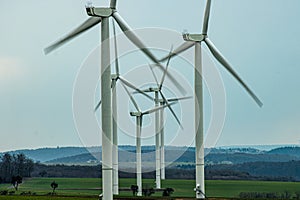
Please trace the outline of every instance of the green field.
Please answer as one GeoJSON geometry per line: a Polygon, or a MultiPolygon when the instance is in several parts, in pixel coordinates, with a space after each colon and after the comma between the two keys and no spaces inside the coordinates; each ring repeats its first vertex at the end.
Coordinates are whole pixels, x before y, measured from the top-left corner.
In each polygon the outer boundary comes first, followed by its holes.
{"type": "MultiPolygon", "coordinates": [[[[36,193],[36,195],[46,195],[52,191],[50,186],[51,182],[55,180],[59,185],[57,192],[58,196],[79,196],[78,200],[85,199],[84,196],[94,196],[97,200],[96,196],[100,194],[101,179],[89,178],[33,178],[24,180],[24,183],[20,185],[19,190],[14,196],[10,197],[6,196],[2,198],[0,195],[0,199],[20,199],[29,200],[58,199],[57,197],[26,197],[20,198],[19,194],[24,191],[26,192],[30,191],[36,193]]],[[[267,192],[282,193],[286,191],[293,193],[300,192],[300,183],[294,182],[277,182],[255,181],[206,181],[206,192],[208,197],[220,197],[231,198],[238,197],[240,192],[267,192]]],[[[175,189],[173,197],[194,197],[194,193],[193,189],[195,184],[194,180],[166,180],[162,182],[162,187],[171,187],[175,189]]],[[[135,184],[135,179],[120,179],[120,187],[123,188],[130,187],[130,185],[135,184]]],[[[144,187],[154,187],[154,180],[150,179],[145,179],[143,183],[144,187]]],[[[12,191],[13,189],[8,185],[2,184],[4,185],[0,185],[0,190],[7,190],[12,191]]],[[[131,192],[121,192],[119,196],[131,196],[131,192]]],[[[161,193],[157,193],[153,196],[161,196],[161,193]]],[[[62,197],[60,199],[66,199],[62,197]]]]}

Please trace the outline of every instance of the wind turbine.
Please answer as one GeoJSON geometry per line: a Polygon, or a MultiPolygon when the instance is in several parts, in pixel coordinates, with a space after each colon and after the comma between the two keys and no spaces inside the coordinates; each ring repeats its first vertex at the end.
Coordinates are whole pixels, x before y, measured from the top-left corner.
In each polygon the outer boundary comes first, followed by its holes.
{"type": "Polygon", "coordinates": [[[142,112],[137,103],[124,84],[122,84],[131,101],[136,109],[136,112],[130,112],[130,115],[136,117],[136,169],[137,181],[138,191],[137,195],[140,196],[142,196],[142,179],[141,152],[141,134],[142,128],[143,116],[146,115],[156,112],[164,108],[165,107],[170,106],[176,102],[166,105],[168,104],[162,105],[164,106],[159,106],[149,110],[142,112]]]}
{"type": "Polygon", "coordinates": [[[196,194],[196,198],[202,199],[205,198],[204,175],[204,152],[203,119],[203,93],[202,68],[202,64],[201,43],[204,42],[207,46],[212,54],[215,58],[242,86],[260,107],[262,107],[262,103],[259,99],[240,77],[233,69],[229,63],[225,58],[209,39],[207,34],[210,14],[211,4],[211,0],[207,0],[206,5],[203,24],[202,33],[200,34],[195,34],[183,33],[183,39],[187,42],[185,42],[172,52],[171,54],[160,60],[161,61],[167,60],[170,57],[177,55],[195,45],[195,80],[194,84],[195,96],[195,129],[196,135],[195,139],[196,153],[196,189],[195,187],[196,194]]]}
{"type": "MultiPolygon", "coordinates": [[[[160,114],[157,110],[155,113],[155,135],[156,163],[156,179],[155,184],[156,182],[156,188],[160,189],[161,187],[161,179],[165,179],[164,170],[162,173],[161,168],[162,163],[161,159],[162,155],[161,148],[161,142],[162,138],[160,130],[161,128],[160,121],[159,116],[160,118],[160,114]]],[[[155,107],[159,107],[161,101],[159,96],[161,96],[163,102],[165,103],[161,106],[166,105],[171,112],[172,114],[175,118],[178,124],[182,127],[182,126],[179,119],[172,108],[169,104],[168,102],[169,102],[165,97],[162,92],[162,88],[168,68],[170,61],[170,57],[167,62],[166,67],[164,72],[160,83],[158,83],[158,80],[153,70],[151,65],[149,65],[149,66],[157,84],[157,86],[155,87],[151,87],[147,89],[142,91],[146,93],[154,93],[154,99],[155,107]]],[[[170,52],[171,53],[172,51],[172,47],[170,52]]]]}
{"type": "MultiPolygon", "coordinates": [[[[159,114],[157,111],[155,116],[156,120],[156,154],[156,184],[157,188],[160,188],[160,179],[164,180],[165,178],[165,168],[164,147],[164,129],[163,125],[164,117],[164,109],[162,109],[159,114]]],[[[163,93],[162,91],[163,85],[165,78],[166,73],[168,69],[171,57],[169,57],[169,58],[166,65],[166,69],[163,74],[160,82],[159,84],[158,79],[155,74],[151,65],[149,65],[151,71],[157,85],[155,89],[151,87],[145,90],[142,91],[145,92],[153,92],[155,93],[155,97],[154,99],[156,108],[160,103],[160,106],[168,105],[169,103],[167,102],[176,102],[182,100],[192,98],[190,97],[186,97],[167,99],[163,93]],[[159,99],[159,94],[158,96],[159,93],[162,99],[159,99]]],[[[175,113],[171,106],[167,106],[170,111],[175,118],[177,122],[180,126],[182,128],[181,122],[175,113]]],[[[171,53],[172,51],[172,47],[170,52],[171,53]]]]}
{"type": "MultiPolygon", "coordinates": [[[[110,56],[110,45],[108,41],[110,37],[109,30],[109,18],[112,17],[116,21],[123,32],[130,41],[134,44],[152,61],[158,65],[160,69],[164,71],[164,67],[159,63],[157,58],[148,50],[144,44],[132,30],[117,12],[116,8],[117,0],[111,0],[109,7],[94,8],[90,3],[86,8],[87,14],[92,17],[88,18],[85,22],[65,36],[43,50],[47,54],[66,43],[77,36],[93,27],[101,22],[101,93],[101,100],[102,105],[101,109],[102,115],[102,175],[103,198],[106,200],[113,200],[112,179],[112,133],[112,108],[111,87],[110,89],[111,81],[110,56]]],[[[184,88],[169,74],[167,74],[172,81],[181,92],[184,93],[184,88]]]]}
{"type": "MultiPolygon", "coordinates": [[[[112,152],[113,180],[113,194],[118,195],[119,193],[119,186],[118,165],[118,133],[117,120],[118,116],[117,105],[117,89],[116,85],[120,75],[119,70],[119,64],[117,46],[117,42],[115,24],[113,20],[113,32],[114,36],[115,64],[115,74],[112,74],[111,77],[112,98],[112,111],[113,115],[112,120],[112,132],[113,136],[112,137],[113,143],[112,152]]],[[[95,112],[97,111],[101,104],[101,99],[98,104],[97,104],[95,108],[95,112]]]]}
{"type": "MultiPolygon", "coordinates": [[[[117,124],[117,113],[118,115],[117,108],[117,96],[116,85],[118,80],[119,80],[128,87],[129,87],[137,92],[154,101],[154,99],[143,91],[139,89],[132,84],[123,77],[120,74],[119,63],[117,47],[117,42],[115,28],[114,22],[113,21],[113,26],[115,50],[115,70],[116,74],[112,74],[111,76],[112,84],[111,83],[112,91],[112,109],[114,117],[113,118],[113,183],[114,189],[113,187],[114,194],[118,194],[118,183],[119,185],[118,176],[118,143],[117,124]]],[[[98,110],[101,104],[101,99],[96,106],[94,111],[98,110]]]]}
{"type": "MultiPolygon", "coordinates": [[[[132,89],[148,98],[152,101],[154,101],[154,99],[150,96],[141,90],[139,89],[128,81],[118,73],[114,75],[112,75],[112,89],[114,94],[113,95],[113,109],[115,106],[115,112],[117,107],[116,88],[116,83],[119,79],[120,80],[127,93],[128,90],[124,85],[131,88],[132,89]]],[[[119,184],[118,177],[118,148],[117,135],[114,134],[113,141],[114,146],[113,149],[113,180],[114,192],[118,192],[118,182],[119,184]]],[[[142,188],[141,183],[141,174],[141,170],[137,170],[137,181],[139,188],[142,188]]],[[[95,108],[95,112],[98,110],[101,105],[102,101],[100,100],[97,104],[95,108]]],[[[140,116],[135,116],[141,118],[142,118],[143,115],[150,114],[149,111],[144,111],[146,112],[140,113],[140,116]]],[[[115,115],[113,121],[115,123],[115,127],[117,128],[117,120],[115,115]]],[[[137,122],[140,122],[141,119],[137,119],[137,122]]],[[[151,113],[156,111],[157,110],[152,111],[151,109],[151,113]]],[[[137,136],[140,135],[137,131],[137,136]]],[[[118,68],[118,64],[117,63],[116,68],[118,68]]],[[[117,130],[116,131],[112,133],[116,133],[117,133],[117,130]]],[[[139,169],[138,165],[136,169],[139,169]]],[[[114,115],[118,114],[116,112],[114,115]]],[[[130,97],[131,99],[131,95],[129,95],[130,97]]],[[[138,145],[138,141],[137,139],[137,143],[138,145]]],[[[138,194],[141,194],[141,190],[140,193],[138,194]]]]}
{"type": "MultiPolygon", "coordinates": [[[[165,169],[164,148],[164,128],[163,124],[164,118],[164,109],[169,108],[169,110],[171,105],[170,102],[177,102],[181,100],[189,99],[192,97],[183,97],[166,99],[166,98],[163,94],[163,98],[158,98],[160,97],[156,94],[154,99],[153,97],[153,101],[155,102],[155,107],[162,107],[164,108],[160,110],[160,114],[157,110],[156,114],[158,113],[159,117],[158,118],[155,114],[155,119],[159,119],[160,120],[155,120],[155,126],[156,134],[155,132],[156,154],[156,187],[159,188],[161,187],[161,181],[159,180],[164,180],[165,178],[165,169]]],[[[153,93],[159,92],[159,84],[160,83],[156,82],[158,87],[156,88],[150,87],[147,89],[142,90],[143,92],[148,93],[153,93]]],[[[153,71],[151,65],[150,68],[156,80],[158,80],[157,79],[153,71]]],[[[176,120],[177,119],[179,118],[175,115],[174,111],[171,106],[172,113],[176,116],[176,120]]],[[[137,91],[133,93],[140,93],[137,91]]]]}

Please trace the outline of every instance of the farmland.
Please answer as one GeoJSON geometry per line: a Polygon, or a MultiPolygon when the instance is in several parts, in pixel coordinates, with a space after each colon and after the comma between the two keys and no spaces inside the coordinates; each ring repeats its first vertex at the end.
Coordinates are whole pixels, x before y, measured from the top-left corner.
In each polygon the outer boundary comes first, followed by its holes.
{"type": "MultiPolygon", "coordinates": [[[[84,199],[88,196],[97,198],[100,192],[101,184],[101,179],[91,178],[33,178],[31,179],[25,179],[23,184],[21,184],[18,191],[10,197],[8,196],[0,197],[0,199],[14,199],[18,196],[18,199],[30,200],[49,199],[44,196],[52,192],[50,185],[52,181],[56,181],[59,185],[56,192],[58,197],[51,197],[51,199],[67,199],[61,196],[78,196],[78,200],[84,199]],[[20,198],[20,194],[29,191],[37,196],[24,197],[20,198]]],[[[300,182],[277,182],[255,181],[227,181],[207,180],[206,185],[207,197],[215,197],[236,198],[242,192],[281,193],[287,191],[291,193],[300,192],[300,182]]],[[[165,180],[161,183],[163,187],[170,187],[176,189],[172,196],[177,197],[193,197],[194,195],[193,188],[196,183],[192,180],[165,180]]],[[[120,179],[120,188],[129,188],[131,184],[135,184],[135,179],[120,179]]],[[[144,188],[154,187],[154,179],[144,179],[143,184],[144,188]]],[[[7,184],[0,185],[0,190],[6,190],[13,191],[13,189],[7,184]]],[[[131,196],[131,192],[121,191],[119,196],[131,196]]],[[[161,192],[158,192],[152,196],[161,196],[161,192]]]]}

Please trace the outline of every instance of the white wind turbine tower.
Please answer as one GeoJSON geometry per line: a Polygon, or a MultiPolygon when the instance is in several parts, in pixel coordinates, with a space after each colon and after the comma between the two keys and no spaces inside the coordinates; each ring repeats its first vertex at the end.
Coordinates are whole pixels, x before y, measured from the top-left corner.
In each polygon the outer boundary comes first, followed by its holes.
{"type": "Polygon", "coordinates": [[[183,34],[183,37],[186,42],[181,45],[176,49],[172,52],[173,53],[160,60],[162,61],[166,60],[170,57],[177,55],[195,45],[195,79],[194,83],[195,97],[195,129],[196,135],[195,139],[196,153],[196,189],[195,187],[196,194],[196,198],[200,199],[205,198],[204,175],[204,143],[203,120],[203,92],[202,69],[202,64],[201,43],[204,42],[207,46],[212,54],[215,58],[242,86],[260,107],[262,107],[262,103],[259,99],[240,77],[233,69],[225,58],[214,45],[209,39],[207,34],[208,30],[208,26],[210,14],[211,4],[211,0],[207,0],[206,5],[203,25],[202,34],[189,34],[187,33],[183,34]]]}
{"type": "MultiPolygon", "coordinates": [[[[118,130],[117,121],[118,117],[117,106],[117,89],[116,85],[120,75],[119,68],[119,64],[117,48],[117,42],[115,26],[114,20],[113,22],[114,43],[115,47],[114,46],[115,54],[115,74],[112,74],[111,77],[112,100],[112,115],[113,113],[112,122],[112,137],[113,143],[112,156],[113,176],[113,194],[118,195],[119,193],[119,186],[118,165],[118,130]]],[[[97,111],[101,104],[101,99],[97,105],[96,104],[95,111],[97,111]]]]}
{"type": "Polygon", "coordinates": [[[164,108],[165,107],[170,106],[176,102],[167,105],[159,106],[149,110],[142,112],[137,103],[126,87],[126,86],[122,84],[130,99],[136,109],[136,112],[130,112],[130,115],[136,117],[136,171],[137,181],[138,191],[137,196],[142,196],[142,168],[141,161],[142,163],[141,156],[141,134],[142,128],[143,116],[146,115],[156,112],[164,108]]]}
{"type": "MultiPolygon", "coordinates": [[[[92,16],[74,30],[45,49],[45,53],[47,54],[69,41],[84,32],[93,27],[101,22],[101,101],[102,105],[101,109],[102,115],[102,175],[103,198],[106,200],[113,200],[112,177],[112,132],[112,108],[111,87],[110,89],[111,81],[110,56],[110,45],[108,41],[110,37],[109,30],[109,18],[111,17],[116,21],[123,32],[130,41],[134,44],[152,61],[158,65],[161,70],[165,68],[160,64],[155,56],[151,53],[118,13],[116,7],[117,0],[111,0],[109,7],[94,8],[90,3],[86,8],[86,10],[88,15],[92,16]]],[[[172,81],[180,91],[185,91],[183,87],[171,76],[167,74],[172,81]]]]}

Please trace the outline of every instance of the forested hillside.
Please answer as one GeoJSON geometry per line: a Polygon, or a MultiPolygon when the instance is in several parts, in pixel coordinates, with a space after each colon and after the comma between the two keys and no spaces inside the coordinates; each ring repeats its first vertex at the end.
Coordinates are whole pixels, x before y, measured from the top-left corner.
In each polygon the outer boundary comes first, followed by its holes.
{"type": "MultiPolygon", "coordinates": [[[[206,166],[205,171],[207,179],[253,180],[269,180],[292,181],[300,181],[300,147],[282,147],[266,151],[250,148],[228,148],[224,149],[220,148],[206,149],[206,155],[205,160],[206,166]]],[[[34,150],[22,150],[11,152],[8,154],[2,154],[1,175],[2,180],[6,182],[15,174],[21,174],[23,177],[32,175],[38,177],[101,177],[101,157],[102,155],[100,147],[93,147],[88,149],[80,147],[64,147],[62,148],[46,148],[34,150]],[[18,163],[31,163],[31,167],[19,167],[18,163]],[[12,153],[24,153],[17,156],[12,153]],[[21,171],[26,168],[26,175],[21,171]],[[33,164],[32,159],[39,162],[33,164]],[[13,166],[9,170],[6,166],[13,166]],[[23,157],[24,162],[19,161],[23,157]],[[24,157],[28,156],[30,159],[24,157]],[[2,174],[8,174],[7,176],[2,174]]],[[[195,148],[191,147],[166,147],[165,156],[167,167],[166,171],[167,177],[190,179],[194,179],[195,159],[195,148]]],[[[135,177],[135,164],[136,158],[134,146],[120,146],[119,151],[119,162],[120,176],[125,177],[135,177]]],[[[148,171],[155,167],[155,146],[145,146],[141,149],[143,153],[142,157],[143,165],[148,171]]],[[[154,172],[144,173],[144,176],[149,177],[154,176],[154,172]]]]}

